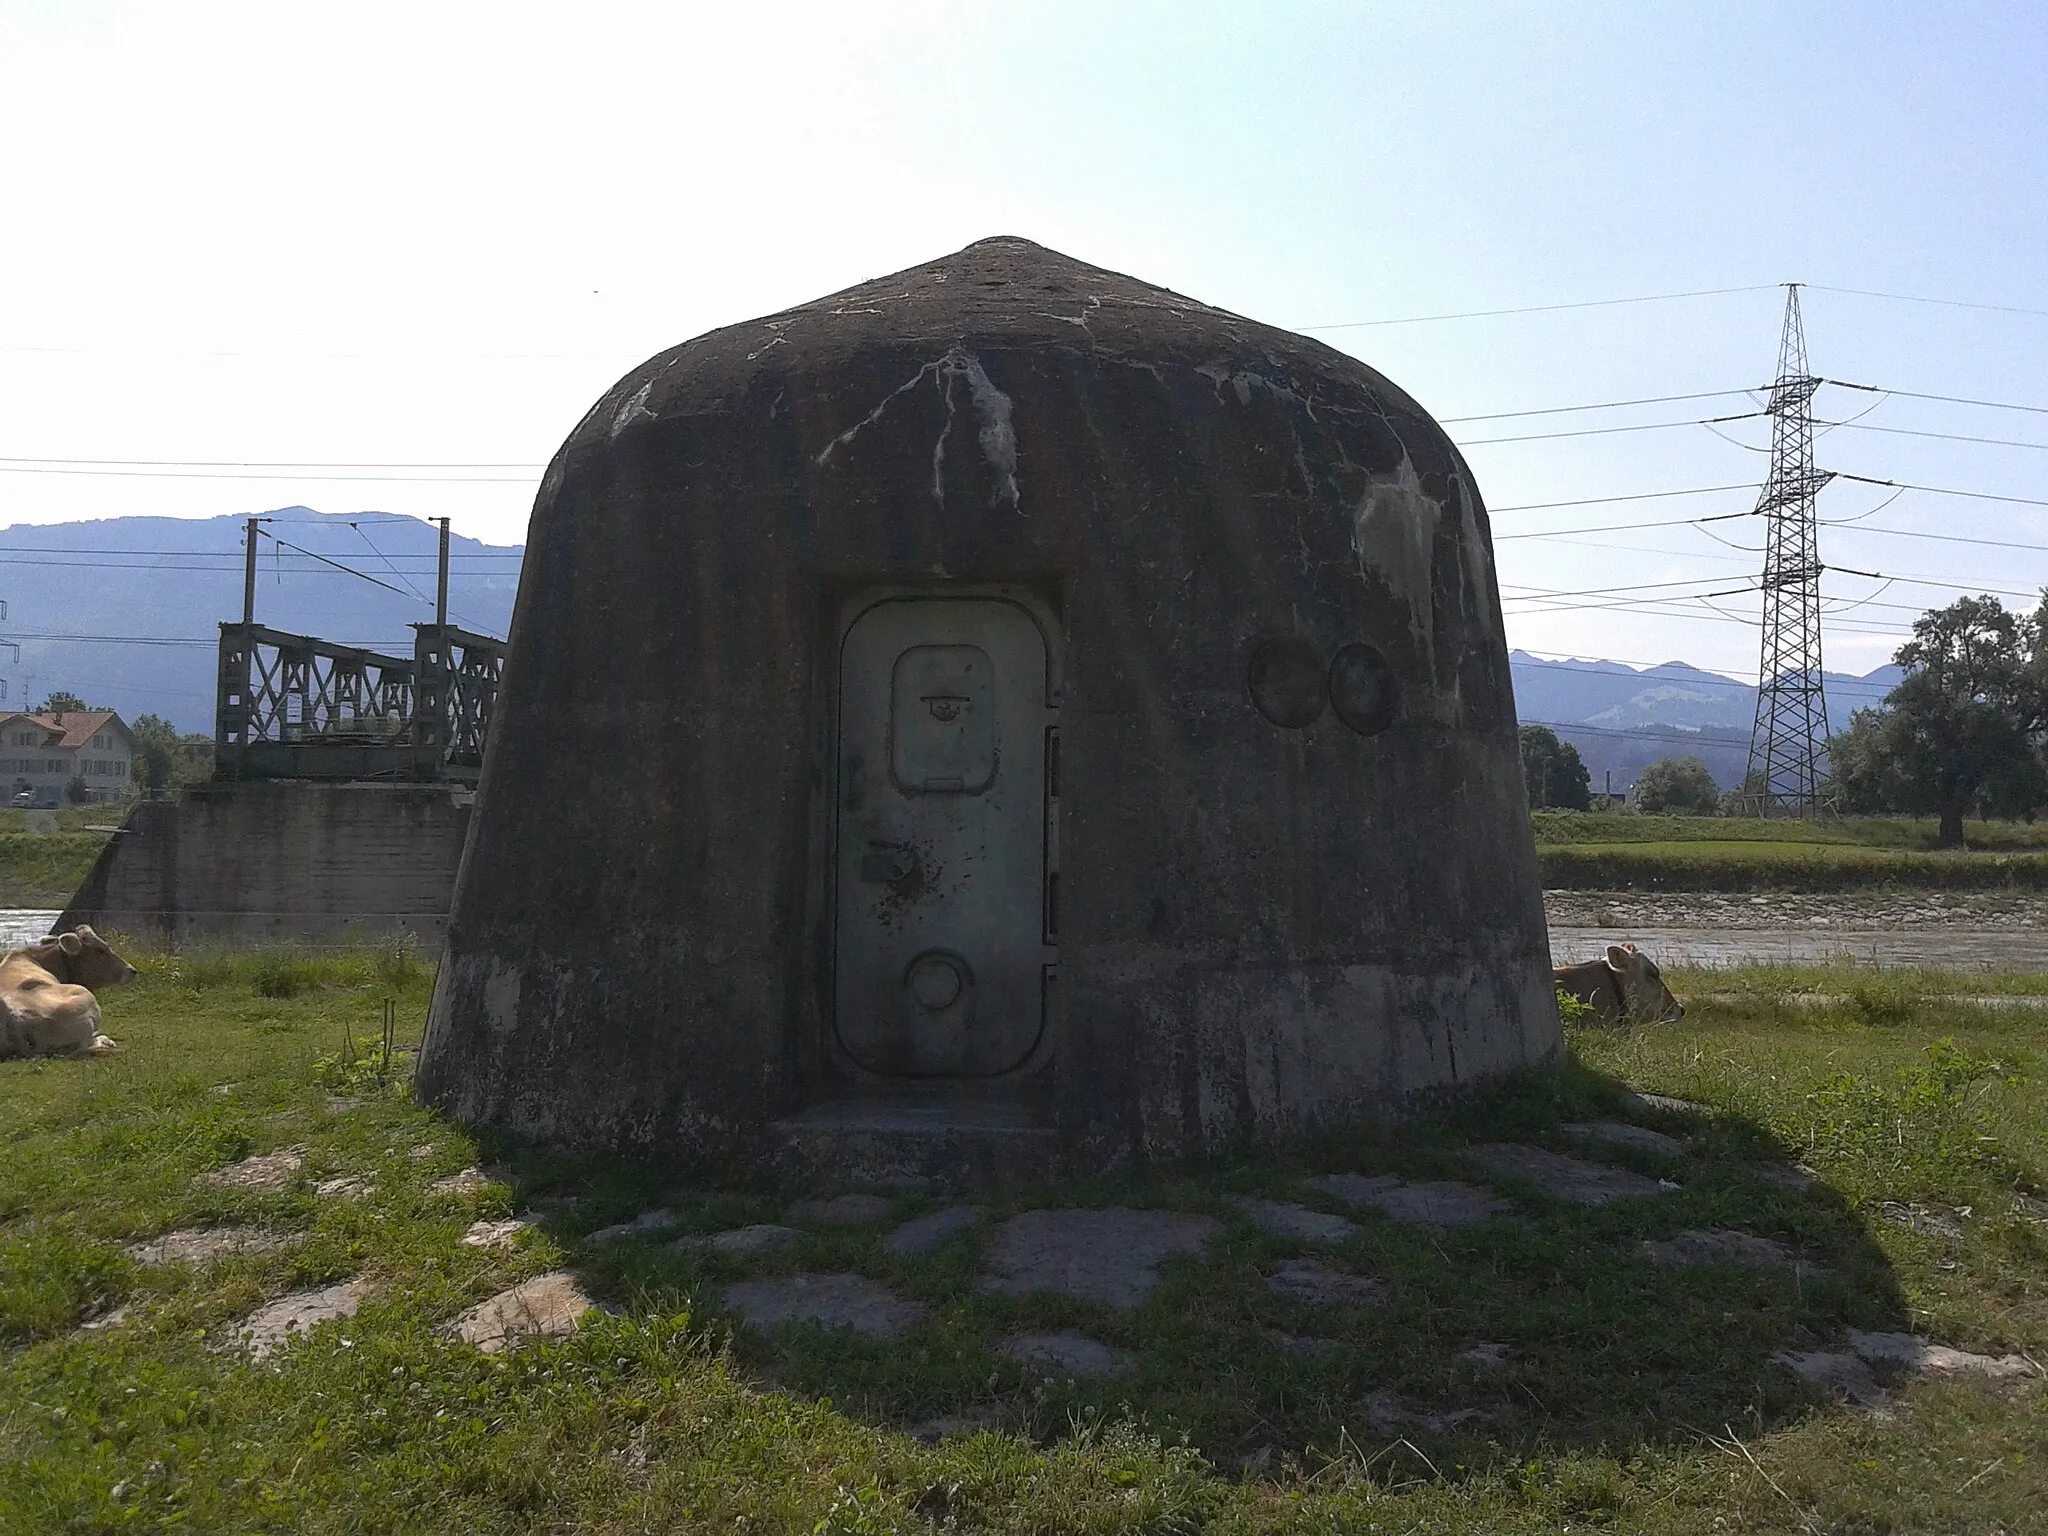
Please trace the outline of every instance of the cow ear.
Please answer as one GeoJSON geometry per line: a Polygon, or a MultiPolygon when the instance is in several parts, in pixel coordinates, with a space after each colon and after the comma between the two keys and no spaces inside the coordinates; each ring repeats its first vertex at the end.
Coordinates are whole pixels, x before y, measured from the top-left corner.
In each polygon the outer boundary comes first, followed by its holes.
{"type": "Polygon", "coordinates": [[[73,931],[62,934],[58,939],[58,946],[65,955],[75,956],[82,952],[84,945],[77,932],[73,931]]]}
{"type": "Polygon", "coordinates": [[[1632,946],[1610,945],[1606,951],[1606,962],[1610,969],[1620,973],[1626,968],[1632,946]]]}

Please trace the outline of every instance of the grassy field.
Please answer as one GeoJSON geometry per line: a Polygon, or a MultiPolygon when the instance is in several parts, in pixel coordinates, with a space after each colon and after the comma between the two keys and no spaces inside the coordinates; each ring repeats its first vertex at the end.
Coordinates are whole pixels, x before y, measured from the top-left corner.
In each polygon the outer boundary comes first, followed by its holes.
{"type": "MultiPolygon", "coordinates": [[[[37,908],[62,908],[82,882],[107,839],[106,833],[69,830],[44,835],[0,831],[0,907],[37,908]]],[[[107,817],[109,808],[101,808],[101,816],[107,817]]]]}
{"type": "Polygon", "coordinates": [[[675,1253],[654,1239],[590,1246],[585,1234],[660,1202],[697,1231],[780,1217],[792,1190],[486,1144],[420,1110],[343,1036],[373,1034],[385,997],[416,1022],[430,978],[407,954],[143,959],[139,985],[107,1000],[120,1057],[0,1064],[0,1530],[409,1531],[1560,1531],[2030,1531],[2048,1529],[2048,1391],[2035,1384],[1901,1382],[1881,1414],[1842,1406],[1769,1362],[1777,1348],[1824,1349],[1848,1327],[1916,1331],[1946,1344],[2048,1360],[2048,1071],[2041,1014],[1929,998],[1952,979],[1716,972],[1680,1027],[1575,1037],[1576,1061],[1448,1118],[1225,1164],[995,1203],[1153,1206],[1214,1214],[1226,1235],[1133,1313],[977,1291],[974,1238],[920,1261],[883,1254],[877,1228],[821,1231],[799,1251],[738,1260],[675,1253]],[[1266,1289],[1260,1271],[1301,1249],[1250,1226],[1228,1195],[1303,1200],[1302,1176],[1331,1171],[1449,1176],[1492,1184],[1516,1203],[1514,1219],[1446,1231],[1369,1219],[1332,1260],[1379,1280],[1386,1304],[1319,1315],[1266,1289]],[[1570,1150],[1561,1122],[1616,1114],[1692,1139],[1682,1166],[1618,1150],[1610,1158],[1680,1180],[1682,1193],[1587,1210],[1483,1174],[1457,1155],[1463,1144],[1515,1137],[1570,1150]],[[765,1339],[733,1331],[718,1304],[722,1281],[794,1270],[863,1272],[931,1305],[929,1320],[891,1345],[803,1328],[765,1339]],[[566,1263],[617,1310],[570,1339],[485,1357],[439,1331],[450,1317],[513,1281],[566,1263]],[[266,1298],[360,1274],[379,1287],[358,1313],[257,1366],[218,1346],[266,1298]],[[1635,1246],[1691,1228],[1736,1228],[1785,1240],[1827,1274],[1652,1267],[1635,1246]],[[1104,1384],[1040,1378],[990,1348],[1010,1330],[1072,1326],[1139,1354],[1137,1374],[1104,1384]],[[296,1236],[283,1250],[188,1267],[138,1264],[121,1245],[168,1230],[233,1221],[296,1236]],[[304,1147],[303,1181],[278,1194],[230,1193],[193,1180],[248,1153],[304,1147]],[[539,1210],[541,1225],[508,1254],[457,1245],[474,1218],[539,1210]],[[500,1160],[500,1182],[450,1198],[427,1185],[481,1157],[500,1160]],[[1625,1109],[1622,1083],[1706,1104],[1703,1115],[1625,1109]],[[1801,1193],[1758,1174],[1797,1157],[1823,1177],[1801,1193]],[[374,1181],[362,1199],[320,1198],[311,1181],[346,1174],[374,1181]],[[1885,1217],[1886,1204],[1932,1213],[1954,1236],[1930,1236],[1885,1217]],[[943,1416],[968,1430],[925,1444],[905,1430],[943,1416]],[[1275,1331],[1334,1339],[1325,1354],[1290,1354],[1275,1331]],[[1847,987],[1839,1002],[1793,1008],[1786,994],[1847,987]],[[1464,1358],[1480,1343],[1505,1346],[1499,1370],[1464,1358]],[[118,1304],[119,1326],[80,1329],[118,1304]]]}
{"type": "MultiPolygon", "coordinates": [[[[1694,843],[1698,842],[1818,845],[1897,851],[1933,851],[1936,840],[1936,822],[1931,818],[1883,817],[1846,817],[1803,820],[1540,810],[1531,813],[1537,842],[1543,846],[1694,843]]],[[[2048,823],[1970,821],[1965,823],[1966,840],[1971,850],[1994,852],[2048,852],[2048,823]]]]}
{"type": "Polygon", "coordinates": [[[1845,818],[1806,822],[1782,819],[1720,818],[1541,811],[1533,813],[1543,882],[1550,889],[1649,889],[1719,891],[1837,891],[1889,885],[1940,890],[2048,889],[2048,826],[2023,823],[1967,823],[1967,851],[1934,851],[1934,823],[1904,818],[1845,818]]]}

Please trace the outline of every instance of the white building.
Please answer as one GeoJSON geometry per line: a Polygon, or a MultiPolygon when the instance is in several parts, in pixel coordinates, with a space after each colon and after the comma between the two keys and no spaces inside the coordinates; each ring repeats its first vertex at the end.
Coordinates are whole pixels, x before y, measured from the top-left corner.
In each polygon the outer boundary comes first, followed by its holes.
{"type": "Polygon", "coordinates": [[[99,802],[126,799],[134,793],[135,742],[118,715],[108,710],[50,714],[0,713],[0,786],[4,786],[8,802],[50,807],[82,801],[99,802]],[[83,793],[67,788],[73,779],[83,784],[83,793]],[[21,800],[25,790],[31,799],[21,800]]]}

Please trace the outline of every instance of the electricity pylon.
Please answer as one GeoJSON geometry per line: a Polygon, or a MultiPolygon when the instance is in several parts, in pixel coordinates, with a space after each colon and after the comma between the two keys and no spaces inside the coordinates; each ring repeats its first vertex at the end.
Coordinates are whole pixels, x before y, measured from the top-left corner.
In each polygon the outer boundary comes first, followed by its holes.
{"type": "Polygon", "coordinates": [[[1789,284],[1776,376],[1765,411],[1774,419],[1771,467],[1755,510],[1766,518],[1768,533],[1761,587],[1764,596],[1759,691],[1744,790],[1760,800],[1761,814],[1812,815],[1819,807],[1820,763],[1828,733],[1822,671],[1816,494],[1833,476],[1814,467],[1812,399],[1821,381],[1809,373],[1797,283],[1789,284]]]}

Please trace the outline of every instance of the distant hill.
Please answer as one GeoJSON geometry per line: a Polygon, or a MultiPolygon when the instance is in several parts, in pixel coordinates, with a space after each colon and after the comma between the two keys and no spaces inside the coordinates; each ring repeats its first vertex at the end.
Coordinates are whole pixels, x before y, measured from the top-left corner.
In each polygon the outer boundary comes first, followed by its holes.
{"type": "MultiPolygon", "coordinates": [[[[19,643],[19,662],[0,655],[9,708],[35,703],[54,689],[67,689],[130,720],[147,711],[164,715],[184,731],[211,731],[218,622],[241,617],[243,517],[226,516],[204,520],[134,517],[55,525],[17,525],[0,530],[0,596],[9,606],[0,637],[19,643]]],[[[411,654],[411,622],[431,621],[438,528],[421,520],[378,513],[329,514],[293,506],[272,512],[259,569],[255,609],[259,621],[285,630],[411,654]],[[315,559],[318,555],[378,579],[380,587],[315,559]]],[[[521,546],[491,546],[459,536],[451,540],[451,620],[482,633],[505,635],[517,586],[521,546]]]]}
{"type": "MultiPolygon", "coordinates": [[[[0,636],[20,644],[19,663],[0,666],[8,684],[7,707],[22,707],[61,687],[130,718],[155,711],[186,731],[211,731],[218,623],[241,615],[243,517],[200,520],[141,517],[0,529],[0,595],[10,610],[0,636]]],[[[1666,755],[1696,753],[1728,788],[1743,776],[1756,695],[1753,686],[1676,661],[1640,669],[1612,661],[1544,660],[1516,650],[1510,660],[1520,720],[1556,726],[1588,763],[1594,787],[1627,788],[1646,765],[1666,755]]],[[[422,520],[379,513],[331,514],[290,506],[269,514],[255,601],[258,620],[281,629],[410,655],[412,623],[431,620],[438,529],[422,520]]],[[[456,537],[451,543],[451,618],[466,627],[495,635],[507,634],[524,549],[456,537]]],[[[1885,667],[1864,676],[1826,675],[1830,720],[1839,728],[1856,708],[1875,704],[1899,678],[1898,668],[1885,667]]]]}
{"type": "MultiPolygon", "coordinates": [[[[1550,725],[1578,749],[1597,792],[1611,779],[1615,792],[1626,790],[1647,765],[1665,756],[1697,755],[1724,789],[1738,786],[1746,770],[1749,739],[1755,716],[1757,691],[1753,685],[1675,661],[1640,669],[1607,660],[1543,660],[1515,650],[1510,659],[1519,720],[1550,725]]],[[[1889,664],[1862,676],[1824,672],[1823,683],[1831,726],[1841,729],[1856,709],[1875,706],[1904,674],[1889,664]]]]}

